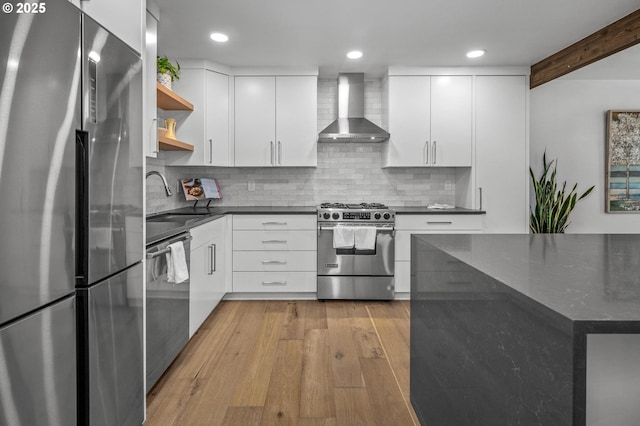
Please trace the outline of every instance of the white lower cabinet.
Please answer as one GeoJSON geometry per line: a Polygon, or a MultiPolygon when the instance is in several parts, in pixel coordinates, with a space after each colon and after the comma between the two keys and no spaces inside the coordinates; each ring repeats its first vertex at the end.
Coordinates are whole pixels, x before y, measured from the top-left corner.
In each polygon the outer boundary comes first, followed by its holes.
{"type": "Polygon", "coordinates": [[[283,293],[316,292],[317,284],[317,236],[315,215],[245,215],[235,214],[233,218],[233,293],[283,293]]]}
{"type": "Polygon", "coordinates": [[[193,335],[207,318],[223,297],[225,293],[225,251],[226,216],[190,229],[193,237],[191,248],[190,270],[189,337],[193,335]]]}
{"type": "Polygon", "coordinates": [[[234,292],[268,293],[279,292],[316,292],[317,284],[317,277],[316,272],[248,272],[234,271],[234,292]]]}
{"type": "Polygon", "coordinates": [[[407,215],[401,214],[396,216],[395,259],[395,293],[410,293],[411,263],[411,234],[416,234],[483,233],[483,215],[477,214],[413,214],[407,215]]]}

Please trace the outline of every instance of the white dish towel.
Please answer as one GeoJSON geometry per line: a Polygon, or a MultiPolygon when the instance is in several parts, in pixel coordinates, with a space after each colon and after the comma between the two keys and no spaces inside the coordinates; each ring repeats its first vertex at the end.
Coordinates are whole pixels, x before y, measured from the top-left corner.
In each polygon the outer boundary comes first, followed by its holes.
{"type": "Polygon", "coordinates": [[[333,248],[337,249],[344,248],[354,248],[354,227],[344,226],[337,226],[333,228],[333,248]]]}
{"type": "Polygon", "coordinates": [[[169,251],[166,255],[167,267],[167,282],[179,284],[189,279],[189,273],[187,265],[184,246],[182,242],[180,241],[168,245],[169,251]]]}
{"type": "Polygon", "coordinates": [[[354,245],[356,249],[361,250],[374,250],[376,243],[377,229],[376,227],[360,226],[356,228],[354,238],[354,245]]]}

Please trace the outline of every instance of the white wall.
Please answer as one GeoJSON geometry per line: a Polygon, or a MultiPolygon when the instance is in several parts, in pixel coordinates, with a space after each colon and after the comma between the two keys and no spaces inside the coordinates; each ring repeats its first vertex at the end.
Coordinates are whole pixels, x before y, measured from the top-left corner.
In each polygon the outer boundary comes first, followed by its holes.
{"type": "Polygon", "coordinates": [[[589,196],[578,203],[571,217],[571,223],[565,232],[572,233],[640,233],[640,214],[608,214],[604,213],[605,201],[605,171],[606,112],[611,109],[640,109],[640,80],[574,80],[561,78],[537,87],[530,92],[530,164],[538,176],[542,168],[542,156],[546,147],[547,159],[558,159],[558,179],[560,183],[566,180],[570,186],[577,182],[580,193],[593,184],[597,186],[589,196]]]}

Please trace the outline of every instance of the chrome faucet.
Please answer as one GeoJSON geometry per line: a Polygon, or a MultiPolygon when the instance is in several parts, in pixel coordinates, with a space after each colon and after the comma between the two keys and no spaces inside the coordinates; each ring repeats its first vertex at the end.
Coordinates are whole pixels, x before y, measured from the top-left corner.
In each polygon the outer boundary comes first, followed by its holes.
{"type": "Polygon", "coordinates": [[[166,195],[168,197],[172,196],[172,193],[169,187],[166,179],[160,172],[156,171],[150,171],[146,173],[146,178],[148,178],[152,175],[156,175],[160,177],[163,183],[166,195]]]}

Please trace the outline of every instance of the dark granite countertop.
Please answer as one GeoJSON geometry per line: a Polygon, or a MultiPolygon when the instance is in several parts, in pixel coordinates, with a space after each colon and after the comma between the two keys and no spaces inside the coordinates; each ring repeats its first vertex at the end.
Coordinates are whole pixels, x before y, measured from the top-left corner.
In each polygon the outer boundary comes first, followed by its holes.
{"type": "Polygon", "coordinates": [[[194,227],[222,217],[227,214],[316,214],[316,207],[291,206],[219,206],[210,208],[202,207],[187,207],[149,215],[147,217],[148,219],[157,216],[169,214],[184,215],[184,218],[175,216],[169,221],[146,221],[146,245],[150,246],[170,237],[187,231],[194,227]],[[192,215],[200,215],[196,219],[192,215]]]}
{"type": "Polygon", "coordinates": [[[213,214],[316,214],[316,206],[217,206],[208,208],[204,207],[195,207],[197,208],[187,207],[173,210],[170,212],[204,214],[208,213],[213,214]]]}
{"type": "Polygon", "coordinates": [[[390,206],[391,209],[395,210],[396,214],[486,214],[486,212],[482,210],[477,210],[458,207],[451,209],[438,209],[428,208],[424,206],[390,206]]]}
{"type": "MultiPolygon", "coordinates": [[[[481,234],[477,235],[412,235],[417,239],[443,251],[507,286],[529,299],[573,321],[606,323],[640,321],[640,235],[548,234],[493,235],[481,234]]],[[[428,251],[419,251],[416,256],[428,255],[428,251]]]]}
{"type": "MultiPolygon", "coordinates": [[[[201,215],[201,219],[187,216],[182,220],[173,219],[169,222],[147,222],[147,235],[146,244],[151,245],[177,234],[187,231],[191,228],[228,214],[316,214],[317,206],[217,206],[209,208],[201,207],[186,207],[154,214],[147,216],[151,218],[161,214],[178,214],[185,215],[192,214],[201,215]]],[[[484,211],[461,208],[442,210],[419,207],[391,206],[399,214],[484,214],[484,211]]]]}
{"type": "Polygon", "coordinates": [[[186,216],[181,219],[176,219],[164,222],[160,221],[159,222],[149,221],[146,222],[146,246],[153,245],[161,241],[184,232],[188,231],[192,228],[206,223],[225,216],[218,214],[207,214],[195,219],[191,216],[186,216]]]}

